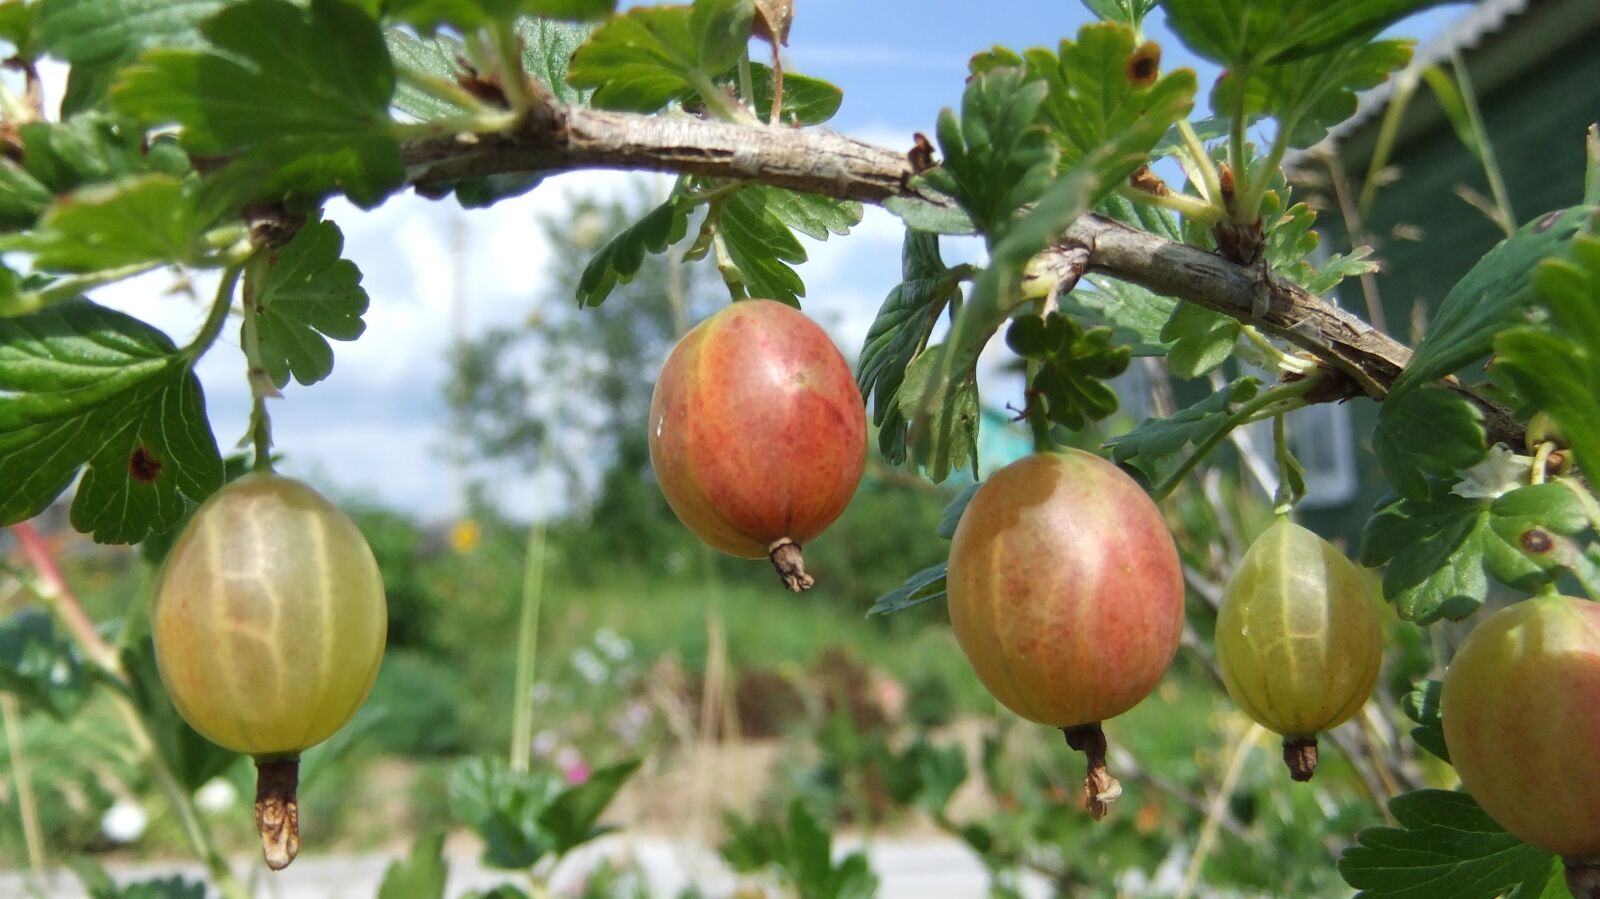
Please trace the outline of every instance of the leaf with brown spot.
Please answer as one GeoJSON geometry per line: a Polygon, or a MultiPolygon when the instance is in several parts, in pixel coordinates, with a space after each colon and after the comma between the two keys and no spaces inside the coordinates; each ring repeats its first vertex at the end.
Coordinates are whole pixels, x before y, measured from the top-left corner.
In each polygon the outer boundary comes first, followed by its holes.
{"type": "Polygon", "coordinates": [[[25,316],[0,319],[0,525],[10,525],[40,513],[83,472],[71,510],[72,524],[101,542],[132,543],[173,526],[185,511],[185,500],[201,501],[222,483],[223,465],[206,416],[200,385],[188,361],[164,334],[126,315],[80,300],[25,316]]]}

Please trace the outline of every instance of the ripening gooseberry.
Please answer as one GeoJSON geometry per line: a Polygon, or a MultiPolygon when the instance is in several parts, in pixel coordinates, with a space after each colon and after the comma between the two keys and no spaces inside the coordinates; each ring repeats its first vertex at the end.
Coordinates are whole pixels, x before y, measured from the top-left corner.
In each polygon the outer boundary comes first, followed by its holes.
{"type": "Polygon", "coordinates": [[[982,683],[1001,703],[1024,718],[1063,729],[1070,745],[1089,755],[1084,802],[1099,819],[1121,788],[1105,769],[1105,740],[1100,723],[1133,707],[1152,690],[1175,656],[1183,628],[1184,588],[1177,550],[1156,506],[1131,477],[1099,456],[1075,449],[1027,456],[995,472],[972,497],[953,536],[947,579],[949,613],[958,641],[982,683]]]}
{"type": "Polygon", "coordinates": [[[253,756],[258,766],[257,822],[268,866],[278,870],[292,861],[298,849],[298,808],[295,796],[299,753],[329,737],[353,715],[369,693],[382,662],[388,619],[382,579],[371,550],[353,521],[311,488],[297,480],[256,472],[224,486],[200,506],[170,551],[159,576],[151,617],[160,676],[179,713],[200,734],[224,747],[253,756]]]}
{"type": "Polygon", "coordinates": [[[866,433],[864,405],[849,366],[825,332],[798,310],[774,300],[739,300],[692,328],[673,349],[661,372],[652,397],[648,438],[653,466],[664,495],[680,520],[704,542],[723,552],[744,558],[770,557],[787,587],[796,592],[810,588],[814,581],[805,571],[800,549],[838,517],[852,498],[865,467],[866,433]]]}
{"type": "Polygon", "coordinates": [[[1252,719],[1284,737],[1284,758],[1295,781],[1310,780],[1317,762],[1317,735],[1342,723],[1361,710],[1376,684],[1382,657],[1380,613],[1366,576],[1338,550],[1311,531],[1282,518],[1261,534],[1246,552],[1225,588],[1215,632],[1217,658],[1227,693],[1252,719]]]}

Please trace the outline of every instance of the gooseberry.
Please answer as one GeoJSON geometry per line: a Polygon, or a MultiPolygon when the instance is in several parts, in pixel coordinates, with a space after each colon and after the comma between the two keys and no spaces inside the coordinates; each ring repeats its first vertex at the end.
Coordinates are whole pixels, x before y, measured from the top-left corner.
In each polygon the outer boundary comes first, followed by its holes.
{"type": "Polygon", "coordinates": [[[1600,895],[1600,783],[1590,768],[1600,749],[1600,603],[1552,594],[1512,604],[1479,623],[1457,650],[1444,677],[1441,708],[1446,748],[1465,788],[1489,816],[1522,841],[1565,858],[1571,893],[1581,899],[1600,895]]]}
{"type": "Polygon", "coordinates": [[[1295,781],[1311,779],[1317,763],[1317,735],[1348,720],[1365,704],[1377,681],[1382,658],[1381,629],[1377,604],[1365,575],[1337,549],[1310,530],[1281,518],[1261,534],[1247,550],[1226,586],[1218,614],[1215,636],[1217,659],[1228,695],[1255,721],[1284,737],[1284,758],[1295,781]]]}
{"type": "Polygon", "coordinates": [[[160,573],[151,615],[157,661],[163,683],[179,713],[199,734],[226,748],[253,756],[258,767],[257,821],[268,866],[279,870],[293,860],[299,846],[297,789],[299,753],[329,737],[351,717],[369,693],[381,664],[388,627],[382,578],[372,553],[355,523],[313,489],[295,479],[255,472],[222,487],[199,507],[171,549],[160,573]]]}
{"type": "Polygon", "coordinates": [[[648,439],[654,471],[667,501],[682,522],[703,541],[722,552],[744,558],[770,557],[787,587],[797,592],[813,586],[799,550],[841,515],[857,487],[865,466],[866,432],[864,405],[848,364],[824,331],[796,309],[771,300],[744,300],[733,303],[690,330],[671,351],[653,392],[648,439]]]}
{"type": "Polygon", "coordinates": [[[972,497],[953,536],[947,575],[948,607],[955,636],[983,685],[1004,705],[1024,718],[1063,729],[1070,745],[1089,756],[1084,799],[1093,817],[1100,818],[1121,789],[1105,768],[1105,739],[1100,723],[1133,707],[1152,690],[1175,656],[1183,628],[1184,586],[1177,550],[1156,506],[1134,480],[1108,461],[1082,450],[1028,455],[995,472],[972,497]]]}

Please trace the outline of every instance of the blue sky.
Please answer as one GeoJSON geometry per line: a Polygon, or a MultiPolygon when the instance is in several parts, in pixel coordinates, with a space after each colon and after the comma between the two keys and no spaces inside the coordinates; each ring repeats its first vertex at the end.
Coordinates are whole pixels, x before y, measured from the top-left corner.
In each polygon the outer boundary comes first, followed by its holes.
{"type": "MultiPolygon", "coordinates": [[[[444,519],[460,511],[459,482],[444,464],[449,416],[441,397],[444,353],[452,325],[449,301],[457,271],[462,274],[466,333],[523,319],[541,303],[571,302],[570,297],[549,295],[539,271],[550,253],[536,225],[539,216],[561,212],[575,193],[617,191],[639,176],[589,171],[549,180],[531,195],[472,212],[406,195],[368,213],[337,203],[328,212],[347,234],[346,254],[361,266],[372,301],[367,334],[354,344],[336,344],[336,368],[330,379],[309,389],[292,384],[272,407],[275,436],[288,473],[310,478],[337,495],[366,497],[429,518],[444,519]],[[457,266],[451,258],[449,233],[462,227],[471,248],[457,266]]],[[[845,89],[845,103],[831,127],[888,146],[909,147],[913,131],[931,132],[940,108],[958,103],[970,54],[999,43],[1018,48],[1053,44],[1091,19],[1073,0],[800,0],[786,62],[792,70],[828,79],[845,89]]],[[[799,269],[809,288],[807,311],[829,328],[852,361],[881,300],[898,280],[901,228],[893,217],[873,208],[851,237],[807,245],[812,259],[799,269]]],[[[225,450],[244,432],[250,404],[234,327],[200,367],[213,425],[225,450]]],[[[165,294],[172,278],[152,275],[97,294],[97,298],[153,321],[182,342],[201,319],[201,303],[165,294]]],[[[551,484],[513,473],[482,469],[469,474],[506,479],[493,492],[515,518],[544,514],[558,507],[551,484]]],[[[1203,98],[1216,74],[1216,67],[1200,63],[1165,32],[1156,16],[1147,30],[1163,46],[1163,69],[1187,65],[1197,70],[1203,98]]],[[[1436,9],[1396,27],[1398,34],[1427,38],[1465,8],[1458,5],[1436,9]]],[[[946,256],[975,256],[975,246],[952,246],[946,256]]],[[[1008,397],[993,394],[987,401],[1002,406],[1008,397]]]]}

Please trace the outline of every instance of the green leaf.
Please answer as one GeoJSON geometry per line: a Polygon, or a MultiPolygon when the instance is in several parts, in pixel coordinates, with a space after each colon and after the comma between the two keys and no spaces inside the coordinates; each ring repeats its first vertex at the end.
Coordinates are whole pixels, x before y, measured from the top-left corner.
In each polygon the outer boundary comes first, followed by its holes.
{"type": "Polygon", "coordinates": [[[822,897],[831,894],[826,885],[832,870],[831,855],[831,836],[808,810],[803,799],[797,797],[790,802],[787,815],[789,852],[786,868],[800,895],[822,897]]]}
{"type": "MultiPolygon", "coordinates": [[[[406,30],[391,28],[385,30],[384,37],[389,54],[396,68],[408,69],[449,80],[453,80],[464,72],[457,62],[457,56],[464,56],[465,47],[458,39],[442,33],[428,38],[420,38],[406,30]]],[[[436,96],[411,83],[402,81],[397,84],[392,103],[395,108],[423,122],[464,115],[466,108],[436,96]]]]}
{"type": "Polygon", "coordinates": [[[58,200],[43,214],[34,230],[0,239],[0,249],[32,253],[36,270],[82,274],[134,266],[167,263],[195,264],[203,254],[198,242],[206,222],[199,208],[193,183],[165,174],[152,174],[86,187],[58,200]]]}
{"type": "Polygon", "coordinates": [[[178,875],[118,885],[102,872],[103,879],[85,880],[89,899],[207,899],[207,887],[204,881],[190,881],[178,875]]]}
{"type": "Polygon", "coordinates": [[[1141,27],[1143,19],[1157,6],[1158,0],[1083,0],[1083,5],[1102,20],[1126,24],[1136,30],[1141,27]]]}
{"type": "Polygon", "coordinates": [[[930,186],[923,175],[913,177],[910,186],[921,195],[917,197],[897,196],[886,198],[882,204],[885,209],[899,217],[909,229],[938,234],[965,235],[975,234],[978,230],[971,218],[955,203],[954,199],[940,193],[930,186]]]}
{"type": "Polygon", "coordinates": [[[1427,680],[1420,683],[1403,698],[1402,710],[1417,726],[1412,729],[1411,734],[1419,746],[1446,762],[1450,760],[1443,733],[1441,711],[1442,683],[1437,680],[1427,680]]]}
{"type": "Polygon", "coordinates": [[[867,613],[868,617],[888,614],[945,597],[947,563],[939,563],[909,577],[902,586],[879,597],[867,613]]]}
{"type": "Polygon", "coordinates": [[[1555,422],[1590,478],[1600,471],[1600,310],[1600,235],[1585,235],[1575,240],[1566,255],[1541,262],[1534,279],[1535,286],[1550,316],[1545,322],[1504,332],[1495,339],[1496,358],[1494,373],[1506,380],[1525,401],[1546,413],[1555,422]]]}
{"type": "Polygon", "coordinates": [[[617,285],[631,282],[641,268],[646,254],[660,254],[686,236],[689,214],[697,203],[683,195],[681,181],[668,200],[612,239],[597,252],[579,278],[577,296],[581,306],[599,306],[617,285]]]}
{"type": "Polygon", "coordinates": [[[879,435],[880,450],[889,464],[900,464],[906,459],[906,421],[896,400],[908,366],[925,343],[947,304],[959,292],[959,274],[946,267],[939,255],[938,235],[907,229],[902,254],[902,282],[892,289],[869,328],[857,366],[857,381],[863,398],[871,402],[879,435]]]}
{"type": "MultiPolygon", "coordinates": [[[[842,105],[843,91],[835,85],[820,79],[785,71],[780,123],[792,125],[818,125],[830,120],[842,105]]],[[[768,66],[752,62],[752,88],[753,106],[763,119],[770,113],[774,83],[773,70],[768,66]]]]}
{"type": "Polygon", "coordinates": [[[552,24],[563,24],[601,19],[614,13],[617,0],[386,0],[382,5],[386,17],[412,25],[425,35],[432,36],[441,26],[448,26],[458,33],[518,18],[535,17],[561,21],[552,24]]]}
{"type": "MultiPolygon", "coordinates": [[[[84,112],[62,122],[31,122],[18,128],[23,141],[23,164],[27,172],[52,194],[64,194],[83,186],[156,171],[171,175],[184,175],[189,168],[187,158],[169,136],[150,140],[143,130],[107,116],[84,112]]],[[[46,196],[46,205],[55,197],[46,196]]]]}
{"type": "Polygon", "coordinates": [[[617,0],[521,0],[519,6],[523,11],[532,16],[571,21],[589,21],[602,19],[614,13],[617,0]]]}
{"type": "Polygon", "coordinates": [[[1242,109],[1248,118],[1271,116],[1277,119],[1291,147],[1305,148],[1323,139],[1330,127],[1351,117],[1357,109],[1356,92],[1384,83],[1390,73],[1404,67],[1411,58],[1413,41],[1386,40],[1338,47],[1331,51],[1298,60],[1248,69],[1243,80],[1235,73],[1226,74],[1214,84],[1210,102],[1213,109],[1231,111],[1242,109]]]}
{"type": "Polygon", "coordinates": [[[779,207],[787,203],[777,195],[789,192],[766,188],[745,188],[722,201],[717,229],[750,297],[776,300],[796,307],[805,292],[805,284],[791,266],[806,261],[807,254],[786,223],[784,215],[797,216],[797,207],[791,204],[781,214],[779,207]]]}
{"type": "Polygon", "coordinates": [[[1101,325],[1111,329],[1113,343],[1128,345],[1132,356],[1164,356],[1170,352],[1170,345],[1160,336],[1179,301],[1158,295],[1142,287],[1102,275],[1087,275],[1084,279],[1093,289],[1085,289],[1083,282],[1069,294],[1061,298],[1060,306],[1063,311],[1091,325],[1101,325]]]}
{"type": "Polygon", "coordinates": [[[448,878],[448,866],[443,855],[444,829],[434,829],[414,839],[409,857],[391,862],[379,887],[377,899],[443,899],[448,878]]]}
{"type": "Polygon", "coordinates": [[[523,45],[523,66],[550,90],[555,98],[566,104],[589,105],[592,92],[576,88],[568,83],[568,68],[574,53],[594,34],[594,26],[568,23],[539,18],[519,18],[516,22],[516,32],[523,45]]]}
{"type": "Polygon", "coordinates": [[[0,226],[8,228],[30,226],[54,199],[53,191],[18,164],[8,158],[0,158],[0,226]]]}
{"type": "Polygon", "coordinates": [[[14,2],[0,5],[0,40],[11,45],[14,55],[22,59],[34,59],[38,54],[35,45],[36,30],[35,25],[39,4],[14,2]]]}
{"type": "Polygon", "coordinates": [[[1147,418],[1133,431],[1106,441],[1115,462],[1136,467],[1152,481],[1160,479],[1164,460],[1191,445],[1197,446],[1213,435],[1224,419],[1240,405],[1253,399],[1259,393],[1260,381],[1253,377],[1243,377],[1215,392],[1203,400],[1164,418],[1147,418]]]}
{"type": "Polygon", "coordinates": [[[1489,576],[1515,589],[1532,591],[1573,565],[1571,541],[1563,539],[1582,533],[1588,524],[1573,492],[1559,482],[1521,487],[1493,499],[1473,499],[1446,492],[1446,487],[1434,481],[1431,495],[1423,500],[1392,498],[1381,502],[1362,534],[1361,563],[1371,568],[1387,563],[1383,579],[1384,593],[1404,619],[1423,625],[1442,618],[1461,620],[1474,612],[1487,596],[1489,576]]]}
{"type": "Polygon", "coordinates": [[[1535,300],[1534,272],[1540,261],[1561,251],[1581,229],[1593,210],[1585,207],[1575,207],[1547,214],[1527,224],[1491,249],[1447,294],[1405,370],[1396,379],[1388,400],[1395,400],[1423,384],[1451,373],[1490,353],[1496,333],[1521,320],[1535,300]]]}
{"type": "Polygon", "coordinates": [[[198,24],[224,7],[228,0],[42,0],[37,5],[37,39],[41,48],[71,65],[66,94],[61,105],[63,117],[100,104],[118,69],[132,61],[142,51],[156,47],[198,47],[202,44],[198,24]]]}
{"type": "Polygon", "coordinates": [[[1048,419],[1072,431],[1081,430],[1088,422],[1102,419],[1114,413],[1118,407],[1117,394],[1105,381],[1126,371],[1131,355],[1129,348],[1112,344],[1112,329],[1103,327],[1085,331],[1067,316],[1051,313],[1047,318],[1027,314],[1015,318],[1007,331],[1006,340],[1009,347],[1020,356],[1042,362],[1031,383],[1034,401],[1044,401],[1048,419]]]}
{"type": "Polygon", "coordinates": [[[913,424],[907,436],[908,458],[923,469],[925,476],[935,483],[942,483],[953,471],[969,466],[976,478],[978,461],[977,437],[980,424],[977,379],[972,369],[958,379],[941,379],[948,348],[935,346],[918,356],[907,366],[901,387],[896,395],[899,417],[913,424]]]}
{"type": "Polygon", "coordinates": [[[561,855],[603,834],[606,830],[596,826],[596,822],[622,787],[641,765],[641,760],[635,759],[598,769],[582,784],[568,788],[556,796],[539,816],[539,824],[552,838],[552,851],[561,855]]]}
{"type": "Polygon", "coordinates": [[[372,207],[404,183],[404,171],[388,112],[395,90],[395,76],[382,31],[362,10],[341,0],[312,0],[308,13],[287,0],[248,0],[228,6],[201,26],[213,50],[153,50],[123,73],[112,97],[118,108],[151,124],[180,124],[185,147],[198,155],[234,157],[272,172],[259,186],[262,197],[291,193],[315,198],[338,190],[363,207],[372,207]]]}
{"type": "Polygon", "coordinates": [[[1368,39],[1404,16],[1449,0],[1160,0],[1170,28],[1195,53],[1229,69],[1247,68],[1314,54],[1368,39]]]}
{"type": "Polygon", "coordinates": [[[787,854],[784,835],[777,822],[766,817],[747,821],[732,813],[725,813],[723,822],[724,840],[719,846],[719,853],[734,871],[742,873],[753,873],[782,862],[787,854]]]}
{"type": "Polygon", "coordinates": [[[1289,192],[1280,175],[1274,175],[1272,187],[1264,193],[1260,211],[1265,225],[1264,256],[1274,272],[1316,295],[1330,294],[1345,278],[1376,271],[1378,266],[1366,260],[1372,251],[1369,247],[1359,247],[1347,254],[1336,254],[1326,259],[1318,266],[1312,263],[1320,243],[1320,233],[1315,230],[1316,214],[1307,203],[1297,203],[1281,212],[1289,192]]]}
{"type": "Polygon", "coordinates": [[[1035,122],[1049,89],[1043,82],[1027,80],[1019,69],[999,69],[972,77],[964,93],[960,119],[948,108],[939,117],[937,136],[944,159],[942,165],[920,176],[931,186],[955,199],[991,241],[1000,239],[1010,227],[1019,208],[1037,199],[1050,183],[1056,156],[1046,131],[1035,122]]]}
{"type": "Polygon", "coordinates": [[[170,527],[184,513],[184,497],[201,502],[222,483],[222,462],[207,420],[199,382],[190,371],[190,363],[163,334],[126,315],[79,300],[26,316],[0,320],[0,524],[11,524],[37,515],[68,486],[78,469],[87,466],[71,510],[72,525],[101,542],[132,543],[170,527]]]}
{"type": "Polygon", "coordinates": [[[541,816],[562,789],[556,779],[542,772],[514,773],[498,757],[482,757],[464,762],[451,772],[448,782],[451,808],[455,817],[473,827],[485,843],[484,864],[513,871],[530,867],[551,850],[552,839],[540,823],[541,816]]]}
{"type": "Polygon", "coordinates": [[[361,319],[368,306],[368,296],[360,285],[362,274],[353,262],[340,258],[343,236],[335,223],[324,221],[305,224],[288,244],[275,252],[256,301],[262,363],[273,381],[280,388],[287,384],[291,373],[297,382],[307,386],[329,376],[333,367],[333,353],[327,339],[351,341],[362,335],[366,324],[361,319]]]}
{"type": "Polygon", "coordinates": [[[40,709],[61,721],[69,717],[82,705],[88,683],[87,672],[67,636],[56,632],[53,618],[41,609],[22,609],[0,622],[0,690],[15,695],[25,709],[40,709]]]}
{"type": "Polygon", "coordinates": [[[961,517],[964,513],[972,498],[982,485],[977,482],[966,487],[955,496],[947,505],[943,511],[936,532],[940,537],[948,540],[952,539],[961,517]]]}
{"type": "Polygon", "coordinates": [[[591,101],[596,107],[650,113],[704,90],[713,90],[713,81],[736,64],[748,44],[754,11],[751,0],[699,0],[691,6],[662,6],[634,8],[606,22],[572,55],[567,80],[573,87],[593,89],[591,101]]]}
{"type": "Polygon", "coordinates": [[[1547,876],[1552,856],[1520,842],[1493,822],[1467,793],[1440,790],[1419,790],[1392,798],[1388,808],[1401,827],[1372,827],[1359,832],[1356,845],[1346,849],[1339,862],[1340,873],[1361,899],[1433,899],[1447,895],[1453,899],[1493,899],[1514,885],[1547,876]]]}
{"type": "Polygon", "coordinates": [[[1487,452],[1482,411],[1462,395],[1441,387],[1428,387],[1382,404],[1378,428],[1373,437],[1373,449],[1387,478],[1403,496],[1425,500],[1430,492],[1428,476],[1448,477],[1479,462],[1487,452]]]}
{"type": "Polygon", "coordinates": [[[856,201],[839,200],[814,194],[808,194],[770,187],[749,187],[740,193],[753,193],[779,221],[815,240],[826,240],[831,235],[847,235],[861,220],[863,213],[862,204],[856,201]]]}
{"type": "Polygon", "coordinates": [[[1184,378],[1198,378],[1217,368],[1230,356],[1241,333],[1241,323],[1237,320],[1192,303],[1178,303],[1159,335],[1161,340],[1169,343],[1168,366],[1173,375],[1184,378]]]}
{"type": "Polygon", "coordinates": [[[1043,49],[1028,50],[1025,57],[1029,76],[1043,79],[1050,91],[1040,113],[1061,153],[1061,164],[1073,166],[1092,154],[1108,153],[1098,159],[1102,180],[1097,195],[1106,195],[1149,159],[1151,151],[1173,124],[1189,114],[1197,88],[1194,73],[1184,68],[1156,78],[1160,52],[1150,43],[1141,48],[1134,27],[1113,21],[1086,25],[1078,32],[1078,41],[1061,40],[1057,55],[1043,49]]]}

